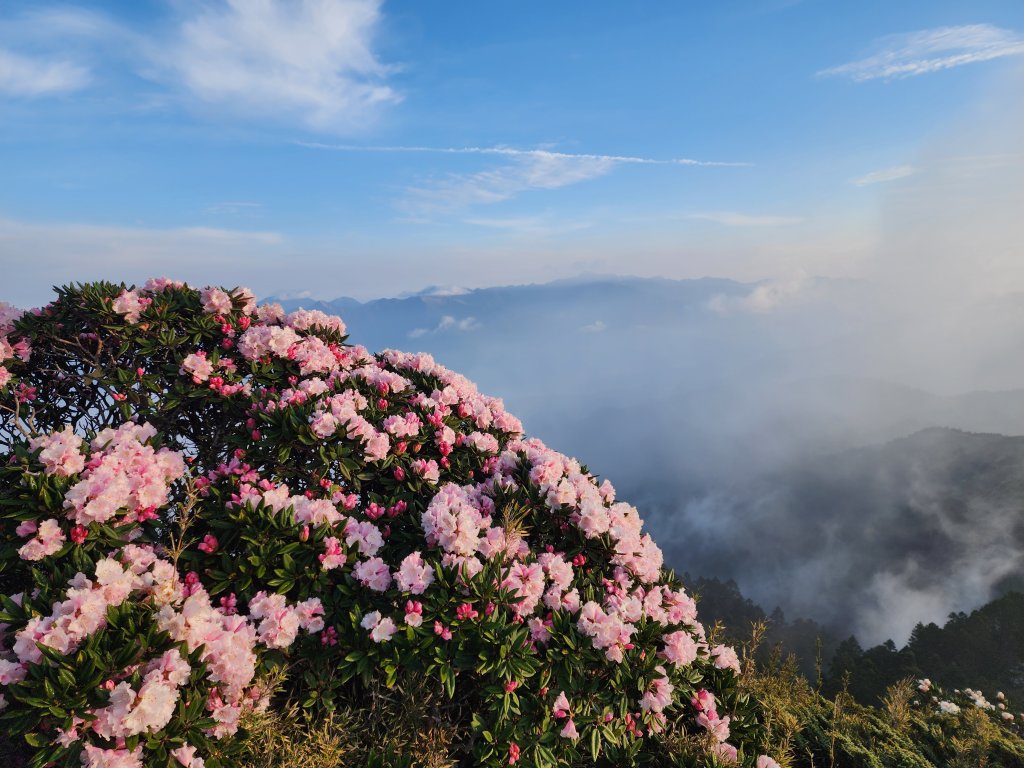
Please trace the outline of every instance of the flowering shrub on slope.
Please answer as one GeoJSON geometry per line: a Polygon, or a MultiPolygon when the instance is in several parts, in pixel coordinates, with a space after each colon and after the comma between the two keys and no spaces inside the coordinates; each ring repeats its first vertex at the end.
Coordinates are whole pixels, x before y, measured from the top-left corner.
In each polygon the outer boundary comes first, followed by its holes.
{"type": "Polygon", "coordinates": [[[1024,733],[1024,712],[1015,714],[1005,695],[997,691],[995,703],[989,701],[981,691],[969,688],[946,691],[929,679],[925,678],[915,682],[921,697],[912,701],[915,706],[926,710],[930,709],[936,713],[951,715],[959,714],[962,710],[972,708],[987,713],[996,724],[1007,728],[1018,735],[1024,733]]]}
{"type": "Polygon", "coordinates": [[[256,305],[251,293],[155,280],[136,290],[104,283],[62,288],[52,304],[27,314],[0,308],[0,709],[0,732],[12,734],[35,765],[229,767],[243,715],[288,695],[314,710],[361,702],[370,680],[392,685],[409,674],[425,675],[444,691],[467,735],[456,757],[475,765],[571,765],[590,760],[623,766],[656,759],[663,732],[693,740],[695,762],[774,766],[754,749],[762,734],[752,703],[738,688],[739,661],[733,649],[708,642],[692,599],[669,570],[636,511],[577,462],[523,436],[520,423],[467,380],[424,356],[389,350],[376,355],[346,343],[344,322],[319,312],[256,305]]]}

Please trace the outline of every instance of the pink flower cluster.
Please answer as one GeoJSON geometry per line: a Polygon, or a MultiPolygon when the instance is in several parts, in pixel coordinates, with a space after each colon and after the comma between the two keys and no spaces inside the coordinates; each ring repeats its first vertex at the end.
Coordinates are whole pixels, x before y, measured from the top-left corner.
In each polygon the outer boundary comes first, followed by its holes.
{"type": "Polygon", "coordinates": [[[729,725],[730,717],[719,717],[716,707],[716,701],[713,694],[702,688],[697,693],[690,702],[698,713],[696,719],[697,724],[706,730],[720,743],[726,742],[730,734],[729,725]]]}
{"type": "Polygon", "coordinates": [[[139,322],[141,314],[152,302],[152,299],[144,296],[137,290],[123,290],[113,301],[111,307],[114,311],[124,316],[127,321],[131,323],[135,323],[139,322]]]}
{"type": "Polygon", "coordinates": [[[323,608],[320,600],[316,597],[290,606],[284,596],[279,594],[270,594],[260,591],[249,601],[249,614],[254,619],[261,619],[257,631],[260,643],[270,648],[287,648],[294,642],[301,628],[312,634],[324,629],[323,608]]]}
{"type": "Polygon", "coordinates": [[[371,639],[375,642],[379,643],[389,641],[398,629],[395,623],[390,617],[382,617],[380,611],[374,611],[365,615],[360,622],[360,626],[369,631],[371,639]]]}
{"type": "Polygon", "coordinates": [[[44,465],[45,471],[49,474],[65,477],[80,473],[85,468],[85,458],[82,452],[84,442],[81,437],[75,434],[70,426],[66,426],[63,430],[46,435],[34,437],[29,442],[29,447],[33,450],[40,450],[39,459],[44,465]]]}
{"type": "Polygon", "coordinates": [[[94,580],[80,573],[70,581],[66,599],[54,605],[50,615],[33,617],[16,635],[13,650],[16,660],[0,659],[0,684],[6,685],[23,679],[28,665],[41,663],[43,656],[37,645],[47,646],[65,655],[72,653],[90,636],[106,625],[106,615],[108,607],[120,605],[141,583],[131,571],[125,569],[116,559],[106,558],[97,563],[94,580]]]}
{"type": "Polygon", "coordinates": [[[489,527],[489,513],[494,504],[490,499],[473,489],[450,483],[441,487],[422,515],[422,522],[428,544],[440,546],[445,552],[466,557],[474,556],[480,547],[480,535],[482,530],[489,527]]]}
{"type": "Polygon", "coordinates": [[[53,519],[47,519],[38,524],[32,521],[28,521],[19,525],[15,532],[21,535],[32,535],[31,539],[22,546],[18,551],[21,558],[28,561],[37,561],[57,553],[64,545],[66,538],[57,520],[53,519]]]}
{"type": "Polygon", "coordinates": [[[164,728],[171,721],[178,699],[178,689],[188,681],[192,669],[177,649],[171,649],[147,665],[143,671],[142,685],[136,692],[126,680],[118,683],[110,693],[109,706],[89,713],[96,718],[91,725],[92,731],[102,738],[109,740],[123,739],[137,734],[154,733],[164,728]]]}
{"type": "Polygon", "coordinates": [[[404,558],[399,569],[394,574],[395,582],[403,592],[409,592],[415,595],[423,594],[434,581],[434,573],[429,564],[424,563],[421,553],[417,551],[410,554],[404,558]]]}
{"type": "Polygon", "coordinates": [[[148,424],[137,425],[129,422],[115,429],[109,428],[102,430],[91,443],[92,454],[78,482],[65,495],[65,505],[69,518],[81,525],[107,522],[121,510],[125,510],[123,522],[133,522],[145,518],[150,510],[167,505],[169,485],[184,474],[184,463],[180,454],[165,448],[155,450],[146,443],[156,435],[156,429],[148,424]]]}

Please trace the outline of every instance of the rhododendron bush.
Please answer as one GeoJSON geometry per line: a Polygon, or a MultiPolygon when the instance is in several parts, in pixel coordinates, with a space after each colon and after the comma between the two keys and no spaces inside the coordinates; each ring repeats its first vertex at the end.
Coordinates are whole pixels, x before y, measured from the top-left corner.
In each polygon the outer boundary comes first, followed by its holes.
{"type": "Polygon", "coordinates": [[[35,765],[229,767],[248,714],[288,699],[316,712],[364,702],[370,682],[394,685],[409,675],[424,676],[442,690],[466,736],[452,757],[476,765],[630,764],[658,758],[666,734],[692,742],[695,763],[775,765],[755,749],[762,734],[752,703],[738,686],[738,655],[706,637],[693,600],[663,563],[636,510],[574,461],[523,435],[520,423],[467,380],[424,356],[348,345],[343,321],[319,312],[257,306],[251,293],[155,280],[138,289],[102,283],[60,289],[51,305],[26,313],[0,308],[0,731],[35,765]]]}

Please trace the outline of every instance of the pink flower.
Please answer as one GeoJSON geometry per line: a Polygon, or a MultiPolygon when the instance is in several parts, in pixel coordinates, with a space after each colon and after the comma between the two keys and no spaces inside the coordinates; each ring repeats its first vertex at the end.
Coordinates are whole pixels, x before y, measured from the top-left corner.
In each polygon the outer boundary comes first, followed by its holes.
{"type": "Polygon", "coordinates": [[[35,537],[31,539],[18,550],[21,558],[28,561],[37,561],[54,554],[63,547],[66,538],[57,521],[53,519],[47,519],[40,524],[35,537]]]}
{"type": "Polygon", "coordinates": [[[664,644],[662,654],[666,660],[678,666],[687,666],[697,658],[697,645],[694,639],[688,632],[681,630],[663,636],[662,640],[664,644]]]}
{"type": "Polygon", "coordinates": [[[351,547],[358,547],[359,553],[365,556],[374,556],[383,547],[384,541],[380,530],[372,523],[368,521],[360,521],[350,518],[346,523],[345,528],[346,544],[351,547]]]}
{"type": "Polygon", "coordinates": [[[418,595],[423,593],[434,580],[434,571],[429,565],[424,564],[421,553],[417,551],[410,554],[404,558],[398,571],[395,572],[394,577],[399,589],[418,595]]]}
{"type": "Polygon", "coordinates": [[[297,523],[317,525],[335,525],[345,519],[330,500],[324,499],[310,499],[303,496],[292,496],[288,500],[293,508],[294,518],[297,523]]]}
{"type": "Polygon", "coordinates": [[[133,323],[137,323],[140,318],[141,312],[151,303],[151,299],[140,298],[139,293],[134,290],[124,290],[112,301],[111,308],[116,312],[123,315],[128,322],[133,323]]]}
{"type": "Polygon", "coordinates": [[[730,732],[729,727],[730,717],[718,718],[714,712],[708,713],[701,712],[696,719],[697,724],[704,728],[720,742],[724,742],[728,739],[730,732]]]}
{"type": "Polygon", "coordinates": [[[85,468],[85,459],[81,452],[84,441],[74,434],[70,425],[59,432],[31,439],[28,444],[32,450],[40,450],[39,460],[43,462],[46,473],[65,477],[79,473],[85,468]]]}
{"type": "Polygon", "coordinates": [[[674,687],[666,676],[653,680],[649,688],[644,694],[641,699],[641,709],[646,712],[658,713],[662,711],[671,704],[674,687]]]}
{"type": "Polygon", "coordinates": [[[713,694],[705,689],[701,688],[691,700],[691,705],[700,712],[714,713],[716,708],[716,701],[713,694]]]}
{"type": "Polygon", "coordinates": [[[134,750],[130,751],[126,749],[105,749],[86,743],[81,758],[83,768],[142,768],[142,745],[137,746],[134,750]]]}
{"type": "Polygon", "coordinates": [[[564,691],[560,691],[552,706],[553,712],[553,716],[557,719],[561,719],[568,716],[570,709],[570,705],[568,700],[564,691]]]}
{"type": "Polygon", "coordinates": [[[520,758],[520,749],[518,745],[513,741],[509,746],[509,752],[508,750],[509,757],[508,762],[510,766],[518,762],[520,758]]]}
{"type": "Polygon", "coordinates": [[[79,481],[67,491],[64,504],[70,518],[77,524],[86,525],[92,522],[106,522],[123,510],[127,510],[125,520],[134,522],[145,509],[163,507],[168,503],[170,485],[184,474],[184,462],[181,454],[165,448],[155,450],[145,443],[156,435],[156,430],[149,424],[136,424],[129,422],[115,429],[103,429],[91,443],[92,456],[79,481]]]}
{"type": "Polygon", "coordinates": [[[714,750],[715,755],[721,760],[728,763],[734,763],[738,762],[738,753],[736,747],[733,746],[724,742],[721,742],[715,745],[714,750]]]}
{"type": "Polygon", "coordinates": [[[578,525],[581,531],[589,538],[594,538],[599,535],[608,531],[610,524],[610,518],[608,510],[600,503],[595,501],[591,501],[582,508],[578,525]]]}
{"type": "Polygon", "coordinates": [[[360,625],[365,629],[370,630],[370,636],[373,641],[378,643],[390,640],[397,630],[397,627],[392,619],[389,617],[382,618],[379,611],[373,611],[362,618],[360,625]]]}
{"type": "Polygon", "coordinates": [[[412,471],[429,483],[436,484],[439,480],[439,468],[437,462],[434,460],[415,459],[411,465],[412,471]]]}
{"type": "Polygon", "coordinates": [[[448,483],[439,489],[421,517],[428,543],[437,543],[447,552],[459,555],[470,556],[476,553],[480,543],[480,533],[485,524],[484,518],[477,504],[476,499],[469,490],[453,483],[448,483]]]}
{"type": "Polygon", "coordinates": [[[740,671],[740,664],[735,650],[731,647],[723,645],[718,645],[710,651],[715,660],[714,664],[717,669],[732,669],[738,674],[740,671]]]}
{"type": "Polygon", "coordinates": [[[439,621],[435,621],[434,626],[434,633],[446,641],[451,640],[452,636],[450,629],[446,627],[439,621]]]}
{"type": "Polygon", "coordinates": [[[196,548],[207,554],[211,554],[216,551],[219,545],[217,538],[211,534],[206,534],[201,542],[196,548]]]}
{"type": "Polygon", "coordinates": [[[415,627],[421,626],[422,622],[422,604],[417,601],[407,600],[405,607],[405,623],[410,626],[415,627]]]}
{"type": "Polygon", "coordinates": [[[340,545],[340,541],[335,537],[327,537],[324,541],[325,551],[318,556],[324,570],[330,570],[339,567],[345,563],[347,558],[340,545]]]}
{"type": "Polygon", "coordinates": [[[194,383],[198,384],[207,381],[213,373],[214,369],[213,364],[207,360],[205,351],[199,351],[185,357],[182,361],[181,372],[192,377],[194,383]]]}
{"type": "Polygon", "coordinates": [[[171,751],[171,755],[185,768],[204,768],[205,764],[203,759],[195,756],[196,749],[186,743],[182,746],[171,751]]]}
{"type": "Polygon", "coordinates": [[[762,755],[757,758],[756,764],[756,768],[780,768],[780,765],[772,758],[766,755],[762,755]]]}
{"type": "Polygon", "coordinates": [[[573,719],[569,718],[560,732],[560,736],[574,740],[578,739],[579,735],[574,723],[573,719]]]}
{"type": "Polygon", "coordinates": [[[332,413],[325,411],[317,411],[310,419],[310,426],[315,435],[320,438],[324,439],[334,434],[337,429],[339,424],[338,420],[332,413]]]}
{"type": "Polygon", "coordinates": [[[391,574],[386,563],[380,557],[373,557],[356,565],[353,570],[353,576],[362,584],[372,590],[382,592],[386,591],[391,583],[391,574]]]}
{"type": "Polygon", "coordinates": [[[226,292],[221,289],[212,287],[205,287],[200,293],[200,297],[204,311],[209,314],[225,314],[230,312],[233,308],[232,302],[230,297],[226,292]]]}

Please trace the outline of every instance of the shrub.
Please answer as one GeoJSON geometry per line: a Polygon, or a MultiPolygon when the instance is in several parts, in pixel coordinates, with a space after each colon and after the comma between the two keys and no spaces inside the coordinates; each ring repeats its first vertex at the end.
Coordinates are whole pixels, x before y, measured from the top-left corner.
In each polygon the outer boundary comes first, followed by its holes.
{"type": "Polygon", "coordinates": [[[104,283],[62,287],[50,305],[23,315],[6,307],[0,314],[0,652],[0,730],[33,766],[237,766],[247,743],[234,737],[243,722],[280,722],[287,705],[298,706],[313,723],[369,710],[379,691],[424,681],[441,696],[452,758],[482,765],[637,764],[664,755],[665,734],[699,745],[693,760],[754,765],[761,733],[753,703],[738,685],[739,661],[731,648],[709,642],[688,596],[632,508],[578,463],[523,435],[520,423],[470,382],[425,356],[389,350],[376,355],[347,343],[343,321],[320,312],[257,306],[251,293],[155,280],[138,289],[104,283]]]}

